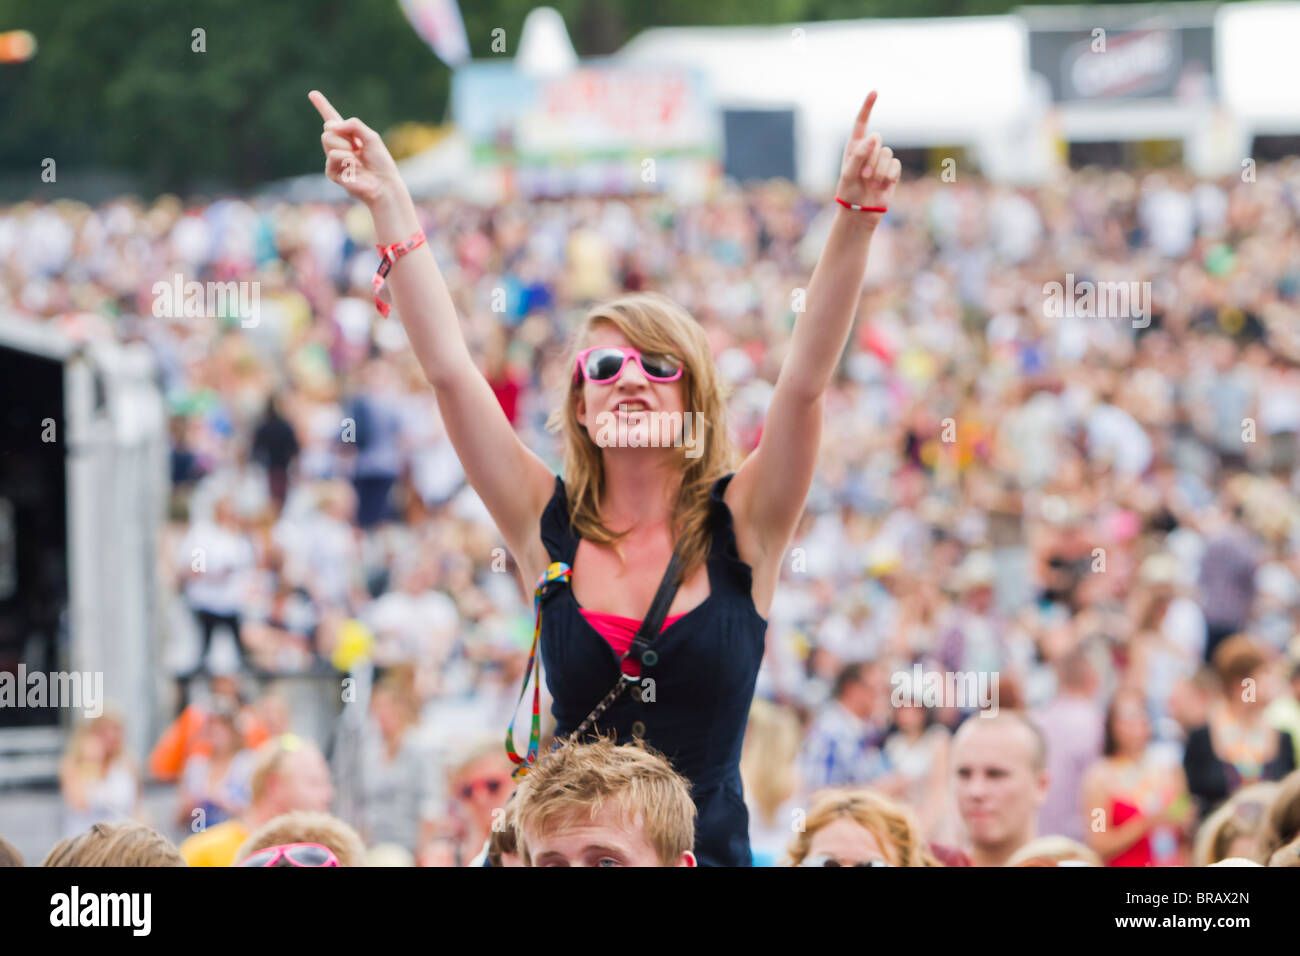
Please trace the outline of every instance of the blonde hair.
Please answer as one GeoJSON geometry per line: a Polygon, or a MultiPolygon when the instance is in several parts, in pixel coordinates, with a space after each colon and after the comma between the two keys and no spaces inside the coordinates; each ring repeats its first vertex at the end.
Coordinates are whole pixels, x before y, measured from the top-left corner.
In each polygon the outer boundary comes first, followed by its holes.
{"type": "Polygon", "coordinates": [[[114,708],[106,708],[99,717],[85,719],[79,722],[69,735],[67,744],[59,762],[59,776],[62,787],[77,786],[104,779],[114,763],[119,762],[129,770],[134,780],[136,775],[133,761],[124,749],[123,735],[124,723],[120,713],[114,708]],[[91,766],[86,760],[86,745],[92,741],[101,739],[100,730],[105,726],[114,726],[118,731],[118,741],[113,751],[104,750],[91,766]]]}
{"type": "Polygon", "coordinates": [[[97,733],[102,726],[114,726],[119,732],[119,737],[115,749],[105,754],[106,763],[126,757],[125,734],[125,717],[121,710],[112,704],[103,706],[100,716],[90,719],[90,724],[97,733]]]}
{"type": "MultiPolygon", "coordinates": [[[[1207,866],[1225,859],[1233,842],[1241,837],[1254,837],[1257,847],[1268,825],[1269,808],[1278,789],[1278,783],[1262,782],[1241,789],[1202,822],[1195,837],[1193,852],[1193,866],[1207,866]],[[1254,811],[1246,810],[1249,805],[1254,811]]],[[[1258,848],[1252,852],[1252,858],[1259,856],[1258,848]]]]}
{"type": "Polygon", "coordinates": [[[286,756],[299,750],[320,751],[312,741],[292,733],[285,733],[266,741],[256,751],[254,766],[250,778],[250,795],[252,804],[259,804],[266,794],[272,780],[280,770],[286,756]]]}
{"type": "Polygon", "coordinates": [[[343,867],[361,867],[366,852],[363,841],[354,829],[341,820],[327,813],[304,811],[290,811],[273,818],[251,834],[236,853],[235,860],[240,861],[260,850],[295,843],[316,843],[331,849],[343,867]]]}
{"type": "Polygon", "coordinates": [[[479,735],[457,745],[449,755],[446,767],[446,779],[450,782],[454,782],[476,764],[490,758],[503,769],[508,769],[510,765],[503,751],[501,740],[495,736],[479,735]]]}
{"type": "Polygon", "coordinates": [[[909,809],[870,789],[829,789],[816,794],[802,830],[796,835],[787,852],[787,866],[798,866],[807,858],[813,837],[816,832],[840,819],[848,819],[870,832],[896,865],[910,867],[924,866],[937,867],[942,865],[930,852],[922,840],[920,827],[909,809]]]}
{"type": "Polygon", "coordinates": [[[771,825],[777,811],[795,792],[797,784],[796,761],[802,738],[802,729],[797,715],[790,708],[761,699],[753,700],[742,748],[740,767],[746,791],[752,798],[762,824],[771,825]]]}
{"type": "Polygon", "coordinates": [[[83,755],[85,744],[96,735],[96,724],[92,718],[79,722],[69,735],[67,744],[61,759],[61,765],[64,770],[80,769],[79,765],[84,759],[83,755]]]}
{"type": "Polygon", "coordinates": [[[85,832],[62,840],[52,848],[42,864],[43,867],[181,867],[187,865],[176,846],[159,832],[143,824],[131,822],[117,824],[95,823],[85,832]]]}
{"type": "Polygon", "coordinates": [[[667,297],[657,293],[638,293],[623,296],[592,309],[582,321],[566,360],[566,391],[562,405],[551,413],[547,428],[562,432],[565,440],[565,485],[568,510],[575,533],[598,544],[612,545],[622,558],[618,543],[628,532],[614,533],[603,524],[599,508],[605,480],[601,450],[578,420],[577,411],[585,380],[574,375],[577,354],[585,348],[595,326],[605,324],[615,327],[636,348],[644,352],[668,354],[683,360],[683,410],[696,416],[696,439],[703,445],[697,457],[688,457],[682,448],[682,480],[671,518],[672,536],[683,563],[677,583],[685,581],[706,561],[711,542],[709,493],[715,481],[735,469],[738,455],[725,427],[726,395],[702,327],[687,311],[667,297]]]}
{"type": "Polygon", "coordinates": [[[1024,866],[1055,865],[1062,861],[1075,861],[1098,867],[1103,865],[1099,856],[1088,847],[1067,837],[1058,835],[1050,835],[1036,838],[1023,845],[1006,861],[1005,866],[1024,866]]]}
{"type": "Polygon", "coordinates": [[[521,857],[525,866],[533,865],[525,834],[545,834],[560,823],[585,815],[593,819],[608,801],[615,801],[626,819],[636,820],[663,866],[673,865],[694,846],[696,808],[690,796],[690,783],[673,769],[667,759],[638,740],[620,747],[610,738],[599,738],[589,743],[570,743],[542,757],[525,777],[514,795],[513,819],[521,857]]]}

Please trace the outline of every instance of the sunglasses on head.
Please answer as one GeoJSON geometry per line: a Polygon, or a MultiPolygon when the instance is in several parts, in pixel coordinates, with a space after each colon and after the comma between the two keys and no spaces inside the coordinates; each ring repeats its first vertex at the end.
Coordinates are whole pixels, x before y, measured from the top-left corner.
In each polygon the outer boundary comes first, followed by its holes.
{"type": "Polygon", "coordinates": [[[676,359],[667,355],[643,353],[636,348],[602,347],[591,347],[580,352],[576,359],[574,380],[578,381],[585,377],[586,381],[598,384],[613,382],[621,376],[629,360],[635,359],[648,380],[663,383],[677,381],[683,376],[683,365],[676,359]]]}
{"type": "Polygon", "coordinates": [[[253,853],[236,865],[242,867],[274,867],[283,866],[306,867],[339,867],[340,863],[333,851],[323,845],[312,843],[296,843],[270,847],[253,853]]]}
{"type": "Polygon", "coordinates": [[[463,799],[470,800],[477,790],[482,789],[489,795],[496,795],[504,785],[500,779],[492,778],[488,779],[472,781],[465,783],[460,789],[460,794],[463,799]]]}

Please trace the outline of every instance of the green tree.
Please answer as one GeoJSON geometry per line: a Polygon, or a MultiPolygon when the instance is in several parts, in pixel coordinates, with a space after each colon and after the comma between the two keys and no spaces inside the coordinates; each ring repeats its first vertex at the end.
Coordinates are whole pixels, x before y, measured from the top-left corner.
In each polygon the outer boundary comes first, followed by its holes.
{"type": "Polygon", "coordinates": [[[38,37],[38,55],[27,64],[0,69],[0,115],[8,132],[0,144],[0,166],[35,169],[41,157],[54,156],[62,167],[92,166],[125,169],[157,188],[184,190],[197,182],[217,180],[242,188],[272,177],[302,173],[319,165],[319,121],[305,96],[313,86],[326,90],[340,107],[381,129],[402,120],[442,121],[451,73],[409,27],[396,3],[343,0],[289,0],[260,4],[237,0],[99,0],[53,4],[36,0],[0,0],[0,25],[31,30],[38,37]]]}

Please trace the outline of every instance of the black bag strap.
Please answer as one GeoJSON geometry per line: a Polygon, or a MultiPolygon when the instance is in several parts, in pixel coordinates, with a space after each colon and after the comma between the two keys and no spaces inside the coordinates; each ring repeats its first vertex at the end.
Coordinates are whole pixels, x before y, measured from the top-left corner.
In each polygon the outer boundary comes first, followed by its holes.
{"type": "Polygon", "coordinates": [[[679,586],[677,580],[681,564],[678,554],[674,551],[664,576],[660,583],[649,610],[631,644],[625,657],[629,657],[637,663],[644,663],[651,666],[657,661],[657,656],[644,660],[645,655],[654,639],[658,636],[679,586]]]}
{"type": "MultiPolygon", "coordinates": [[[[657,660],[657,654],[650,649],[650,644],[659,633],[679,586],[678,573],[681,567],[681,560],[675,550],[648,611],[628,650],[620,661],[630,659],[651,667],[657,660]]],[[[570,742],[578,740],[627,689],[640,680],[621,673],[618,682],[569,737],[570,742]]]]}

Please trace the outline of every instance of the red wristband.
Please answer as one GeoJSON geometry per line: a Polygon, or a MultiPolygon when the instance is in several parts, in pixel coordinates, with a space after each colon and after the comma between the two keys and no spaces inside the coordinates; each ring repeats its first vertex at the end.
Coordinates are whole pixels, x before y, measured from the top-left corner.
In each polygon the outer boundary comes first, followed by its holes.
{"type": "Polygon", "coordinates": [[[883,206],[865,206],[848,202],[837,196],[836,195],[835,201],[844,207],[856,211],[874,212],[883,213],[887,212],[887,207],[883,206]]]}
{"type": "Polygon", "coordinates": [[[380,300],[379,293],[392,266],[401,257],[425,243],[426,238],[422,230],[418,231],[404,241],[386,246],[381,244],[376,246],[383,258],[373,279],[373,288],[375,305],[382,316],[387,317],[391,309],[390,305],[380,300]]]}

